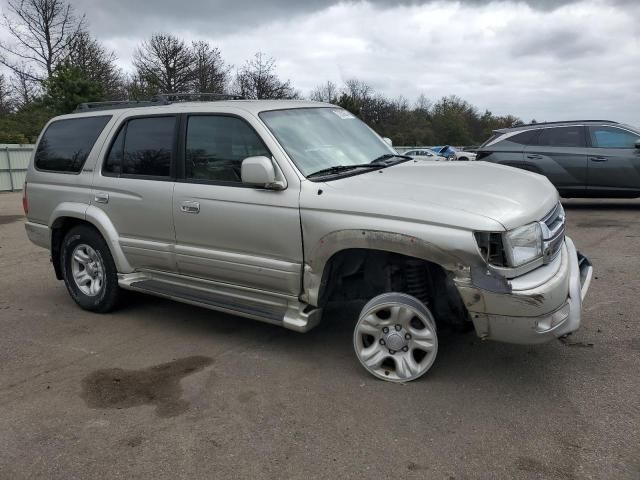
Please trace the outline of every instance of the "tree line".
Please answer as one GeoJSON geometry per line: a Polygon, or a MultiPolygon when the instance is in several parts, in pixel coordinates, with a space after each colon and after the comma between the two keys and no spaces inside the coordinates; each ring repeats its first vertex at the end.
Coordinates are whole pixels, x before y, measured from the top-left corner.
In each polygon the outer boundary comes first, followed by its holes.
{"type": "MultiPolygon", "coordinates": [[[[220,50],[206,41],[187,42],[169,33],[156,33],[138,45],[134,52],[131,72],[125,72],[117,65],[117,56],[91,34],[86,16],[78,14],[66,0],[9,0],[1,18],[8,40],[0,43],[0,62],[6,72],[0,75],[0,143],[32,143],[49,117],[72,112],[79,103],[97,101],[151,99],[161,93],[229,93],[251,99],[301,99],[305,97],[292,85],[291,80],[279,78],[275,58],[259,52],[236,68],[225,61],[220,50]]],[[[440,144],[469,145],[479,143],[488,137],[493,129],[511,126],[522,122],[514,116],[497,116],[488,111],[481,113],[473,105],[453,95],[432,102],[423,94],[413,104],[403,97],[388,98],[364,81],[354,78],[339,85],[329,81],[314,88],[308,98],[338,105],[352,112],[380,134],[391,138],[396,145],[425,145],[440,144]]]]}

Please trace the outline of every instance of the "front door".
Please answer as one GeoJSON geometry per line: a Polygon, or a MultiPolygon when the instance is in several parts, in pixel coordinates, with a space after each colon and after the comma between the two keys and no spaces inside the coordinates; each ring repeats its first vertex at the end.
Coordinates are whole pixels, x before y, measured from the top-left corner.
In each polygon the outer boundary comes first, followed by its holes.
{"type": "Polygon", "coordinates": [[[609,126],[589,126],[589,133],[591,147],[588,151],[589,155],[588,170],[589,183],[588,190],[594,195],[635,195],[640,194],[640,148],[635,148],[636,142],[640,141],[640,135],[619,127],[609,126]]]}
{"type": "Polygon", "coordinates": [[[167,271],[176,271],[174,252],[175,236],[172,214],[173,177],[177,120],[175,116],[132,117],[122,123],[113,141],[106,150],[101,168],[94,176],[92,205],[104,211],[117,231],[120,245],[131,266],[136,269],[153,269],[167,271]]]}
{"type": "Polygon", "coordinates": [[[238,116],[206,114],[202,115],[189,115],[185,120],[184,143],[184,178],[177,182],[174,191],[173,212],[176,231],[176,257],[180,273],[187,275],[234,285],[290,295],[299,295],[300,289],[303,254],[299,210],[299,188],[298,183],[280,191],[249,187],[241,182],[241,163],[246,157],[262,155],[272,159],[272,155],[252,126],[238,116]]]}

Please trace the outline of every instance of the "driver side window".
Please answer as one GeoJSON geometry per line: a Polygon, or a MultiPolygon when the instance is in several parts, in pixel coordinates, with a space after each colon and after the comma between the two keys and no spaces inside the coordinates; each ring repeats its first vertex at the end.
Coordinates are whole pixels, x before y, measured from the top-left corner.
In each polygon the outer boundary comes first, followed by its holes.
{"type": "Polygon", "coordinates": [[[195,115],[188,118],[186,137],[185,166],[185,178],[189,180],[241,184],[241,163],[245,158],[253,156],[266,156],[270,158],[271,154],[257,134],[245,121],[235,117],[219,115],[195,115]]]}
{"type": "Polygon", "coordinates": [[[619,128],[604,126],[599,126],[595,127],[589,127],[592,146],[596,148],[618,148],[627,149],[634,148],[636,142],[640,140],[640,136],[619,128]]]}

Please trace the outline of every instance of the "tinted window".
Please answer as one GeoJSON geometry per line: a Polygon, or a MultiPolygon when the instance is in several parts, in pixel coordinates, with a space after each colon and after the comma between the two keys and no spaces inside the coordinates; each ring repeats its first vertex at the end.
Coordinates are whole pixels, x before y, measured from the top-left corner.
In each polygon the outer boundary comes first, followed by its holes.
{"type": "Polygon", "coordinates": [[[35,157],[35,164],[37,169],[64,172],[79,172],[87,158],[96,140],[111,117],[107,116],[98,116],[64,120],[59,120],[51,123],[45,132],[38,146],[35,157]]]}
{"type": "Polygon", "coordinates": [[[614,127],[599,126],[597,127],[589,127],[592,146],[598,148],[634,148],[637,141],[640,140],[640,136],[624,130],[614,127]]]}
{"type": "Polygon", "coordinates": [[[102,170],[104,174],[119,175],[120,173],[123,155],[124,141],[125,132],[126,128],[124,127],[120,129],[120,130],[116,138],[111,147],[108,155],[104,162],[102,170]]]}
{"type": "Polygon", "coordinates": [[[537,139],[540,133],[540,130],[530,130],[512,136],[506,139],[506,141],[523,145],[533,145],[537,144],[537,139]]]}
{"type": "Polygon", "coordinates": [[[264,156],[271,157],[270,153],[252,128],[244,121],[235,117],[223,116],[193,116],[188,119],[186,142],[186,178],[191,179],[241,183],[241,163],[245,158],[253,156],[264,156]]]}
{"type": "Polygon", "coordinates": [[[579,126],[571,127],[560,127],[543,129],[538,141],[538,144],[542,146],[570,147],[585,147],[585,141],[583,131],[583,127],[579,126]]]}
{"type": "Polygon", "coordinates": [[[124,140],[124,149],[122,155],[122,174],[127,175],[160,176],[169,178],[173,148],[176,117],[150,117],[146,118],[133,119],[127,122],[124,140]]]}

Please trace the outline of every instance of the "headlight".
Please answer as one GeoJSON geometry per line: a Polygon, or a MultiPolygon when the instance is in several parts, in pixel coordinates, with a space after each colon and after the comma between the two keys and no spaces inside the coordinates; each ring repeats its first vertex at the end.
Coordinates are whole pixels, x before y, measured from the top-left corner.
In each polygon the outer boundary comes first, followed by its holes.
{"type": "Polygon", "coordinates": [[[517,267],[530,262],[542,256],[542,230],[540,224],[536,222],[510,231],[504,234],[504,241],[505,253],[510,266],[517,267]]]}
{"type": "Polygon", "coordinates": [[[542,229],[539,223],[536,222],[510,231],[501,233],[497,232],[476,232],[475,235],[481,255],[487,263],[496,267],[507,268],[515,268],[524,265],[541,257],[543,248],[542,229]]]}

